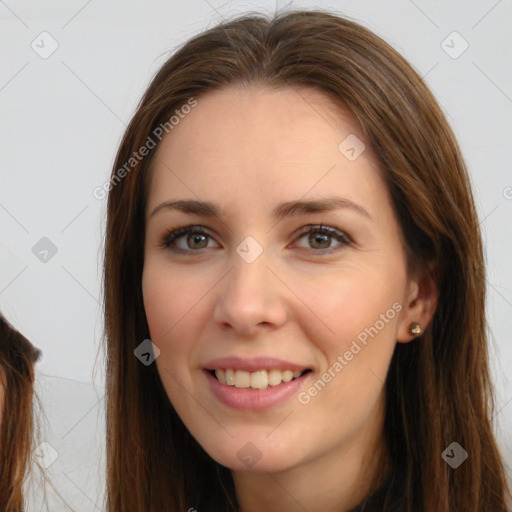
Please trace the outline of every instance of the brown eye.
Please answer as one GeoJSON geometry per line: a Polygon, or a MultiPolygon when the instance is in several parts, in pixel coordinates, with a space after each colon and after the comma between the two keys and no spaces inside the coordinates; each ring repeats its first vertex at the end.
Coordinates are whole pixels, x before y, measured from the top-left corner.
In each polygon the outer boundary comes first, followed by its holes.
{"type": "Polygon", "coordinates": [[[313,250],[320,253],[338,249],[341,247],[351,245],[351,239],[344,233],[337,229],[326,227],[321,225],[319,226],[309,226],[307,231],[303,233],[299,236],[299,240],[307,238],[307,242],[308,246],[306,247],[299,245],[299,247],[313,250]],[[333,247],[333,243],[337,243],[337,246],[333,247]]]}
{"type": "Polygon", "coordinates": [[[213,243],[213,238],[200,226],[186,226],[174,230],[168,233],[162,240],[160,244],[163,248],[176,252],[187,253],[198,252],[203,249],[209,248],[208,244],[211,240],[213,243]]]}
{"type": "Polygon", "coordinates": [[[188,248],[195,249],[201,249],[206,247],[207,245],[207,237],[208,235],[193,233],[187,235],[186,240],[188,248]]]}
{"type": "Polygon", "coordinates": [[[311,233],[308,238],[308,242],[312,245],[313,248],[320,249],[326,249],[330,247],[331,241],[331,235],[327,234],[319,233],[311,233]]]}

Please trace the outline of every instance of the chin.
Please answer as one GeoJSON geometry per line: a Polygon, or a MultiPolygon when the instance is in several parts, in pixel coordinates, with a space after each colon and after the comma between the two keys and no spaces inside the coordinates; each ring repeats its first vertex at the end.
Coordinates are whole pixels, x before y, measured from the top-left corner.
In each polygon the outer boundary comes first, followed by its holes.
{"type": "Polygon", "coordinates": [[[234,471],[261,473],[275,473],[287,470],[299,464],[298,453],[291,459],[290,454],[293,450],[288,446],[282,446],[279,448],[275,446],[271,446],[269,442],[255,440],[254,443],[246,438],[243,441],[232,439],[223,444],[218,443],[213,446],[208,446],[202,445],[210,457],[220,464],[234,471]]]}

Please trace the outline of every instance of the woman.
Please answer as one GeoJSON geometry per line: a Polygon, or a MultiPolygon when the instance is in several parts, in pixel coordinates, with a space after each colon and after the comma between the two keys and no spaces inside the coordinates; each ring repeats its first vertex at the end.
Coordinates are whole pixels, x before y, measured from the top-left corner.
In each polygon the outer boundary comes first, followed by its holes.
{"type": "Polygon", "coordinates": [[[24,501],[22,491],[26,476],[30,467],[30,454],[33,430],[33,406],[34,364],[39,357],[40,351],[36,348],[20,333],[9,324],[0,313],[0,510],[8,512],[20,512],[24,510],[23,505],[24,501]]]}
{"type": "Polygon", "coordinates": [[[493,512],[505,510],[508,493],[503,466],[492,432],[492,398],[485,330],[485,275],[478,222],[466,168],[453,133],[430,91],[409,64],[386,43],[359,24],[325,12],[300,10],[273,17],[247,16],[222,24],[192,39],[165,63],[151,83],[124,135],[110,179],[104,277],[107,348],[107,512],[174,510],[243,511],[268,510],[493,512]]]}

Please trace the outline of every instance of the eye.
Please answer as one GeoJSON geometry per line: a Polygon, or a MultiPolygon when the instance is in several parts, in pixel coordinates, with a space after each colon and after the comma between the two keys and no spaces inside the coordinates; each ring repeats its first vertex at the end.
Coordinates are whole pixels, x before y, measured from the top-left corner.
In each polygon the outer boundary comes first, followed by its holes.
{"type": "Polygon", "coordinates": [[[320,224],[319,226],[311,225],[307,227],[307,230],[300,235],[298,239],[306,239],[306,241],[310,246],[301,248],[312,249],[316,252],[324,251],[328,252],[335,250],[341,246],[347,246],[351,245],[352,241],[346,234],[337,229],[326,227],[320,224]],[[338,243],[338,247],[332,247],[333,241],[338,243]]]}
{"type": "Polygon", "coordinates": [[[188,252],[198,251],[202,249],[208,248],[208,239],[213,240],[211,236],[200,226],[185,226],[176,229],[166,234],[162,240],[160,245],[164,248],[183,253],[188,252]]]}
{"type": "MultiPolygon", "coordinates": [[[[212,236],[201,226],[183,226],[167,233],[159,244],[165,249],[180,253],[185,253],[198,252],[202,249],[213,248],[208,242],[213,240],[212,236]]],[[[306,247],[298,245],[298,247],[311,250],[317,253],[321,253],[330,252],[337,249],[341,246],[347,246],[351,245],[352,241],[349,236],[337,229],[320,225],[306,225],[306,230],[299,235],[298,240],[305,239],[310,247],[306,247]],[[338,247],[332,247],[333,242],[337,243],[338,247]]],[[[218,248],[218,244],[214,246],[218,248]]]]}

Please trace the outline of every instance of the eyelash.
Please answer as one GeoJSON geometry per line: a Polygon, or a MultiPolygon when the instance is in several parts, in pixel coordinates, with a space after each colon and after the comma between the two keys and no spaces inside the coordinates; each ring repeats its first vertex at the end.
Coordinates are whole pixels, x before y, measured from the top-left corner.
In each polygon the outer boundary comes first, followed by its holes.
{"type": "MultiPolygon", "coordinates": [[[[176,247],[172,248],[176,241],[184,235],[193,234],[201,234],[213,239],[202,226],[192,225],[186,225],[167,232],[162,239],[159,245],[164,249],[183,254],[201,253],[203,249],[207,249],[207,247],[196,250],[192,249],[181,249],[176,247]]],[[[344,246],[349,246],[353,243],[350,237],[343,232],[337,229],[326,227],[321,224],[319,225],[308,225],[308,229],[298,235],[298,240],[313,233],[330,236],[343,245],[341,247],[324,249],[319,249],[309,248],[309,250],[320,255],[327,254],[340,249],[344,246]]]]}

